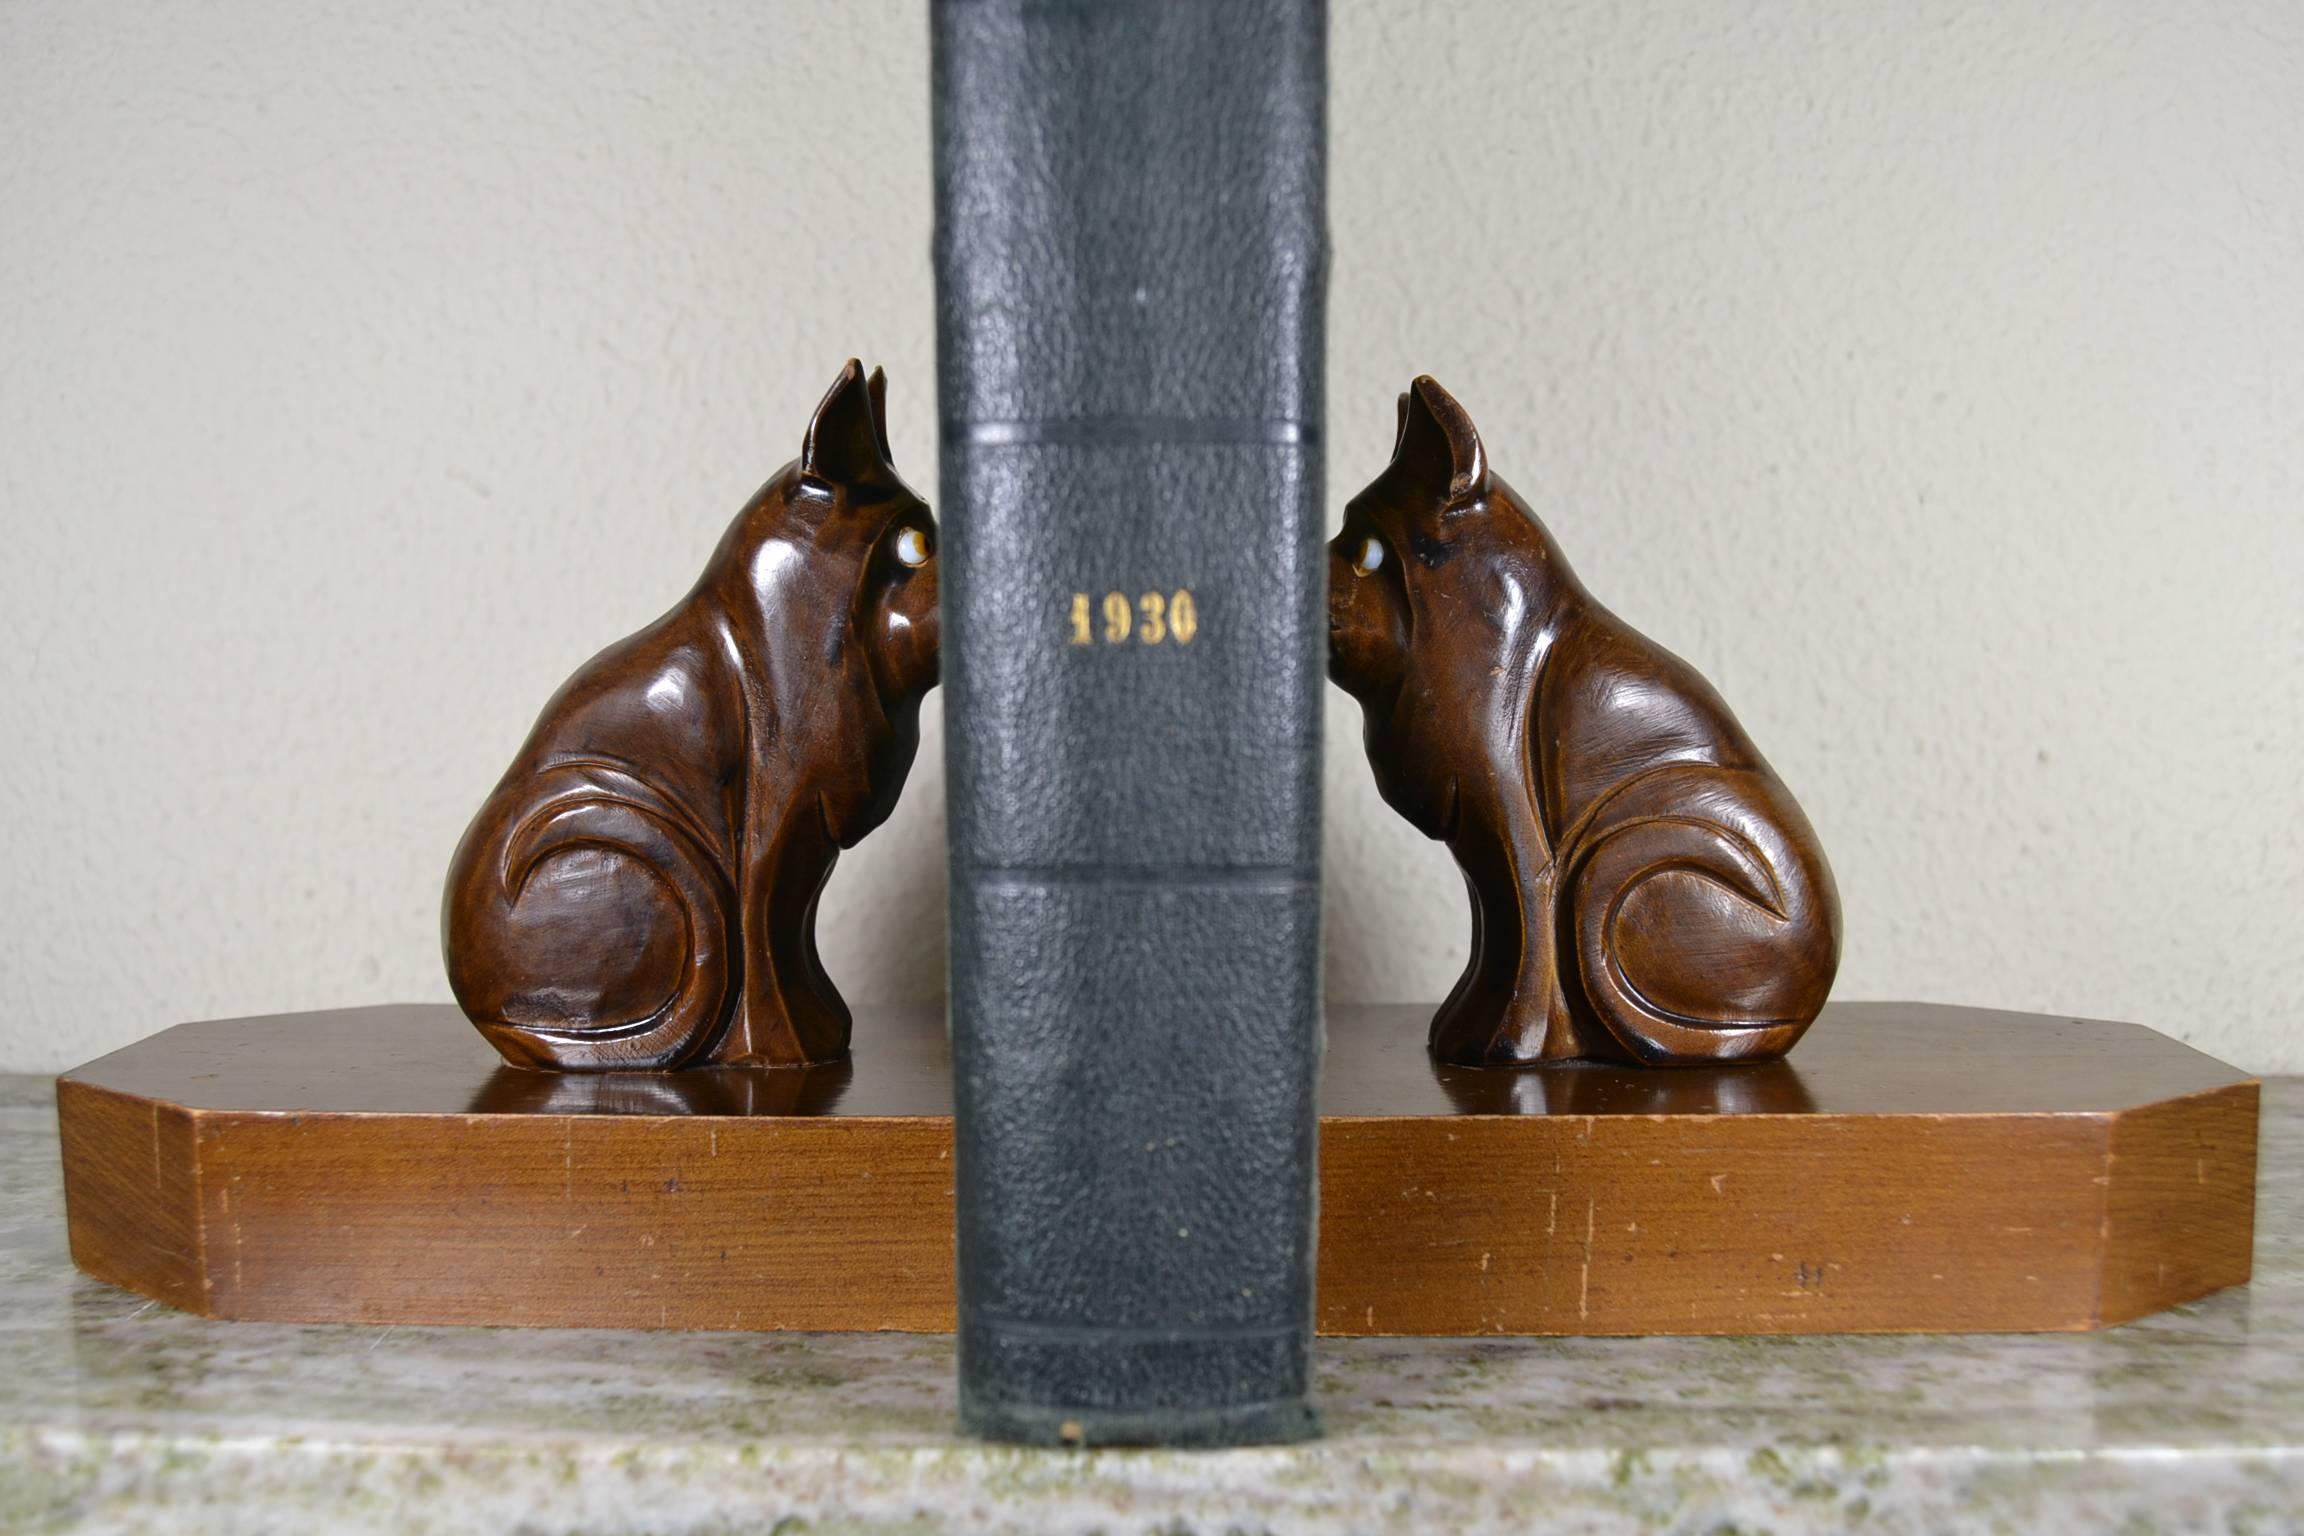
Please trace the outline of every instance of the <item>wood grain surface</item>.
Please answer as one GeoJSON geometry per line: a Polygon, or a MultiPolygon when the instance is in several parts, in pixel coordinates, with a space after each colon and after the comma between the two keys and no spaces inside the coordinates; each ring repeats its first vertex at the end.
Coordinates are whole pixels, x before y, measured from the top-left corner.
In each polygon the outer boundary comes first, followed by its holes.
{"type": "MultiPolygon", "coordinates": [[[[1319,1325],[1324,1334],[1933,1332],[2095,1328],[2247,1280],[2252,1242],[2257,1088],[2253,1080],[2141,1026],[1918,1004],[1840,1003],[1828,1007],[1794,1062],[1670,1071],[1585,1064],[1512,1072],[1435,1066],[1424,1052],[1425,1007],[1333,1010],[1323,1080],[1319,1325]]],[[[945,1331],[953,1321],[950,1070],[935,1010],[860,1012],[854,1060],[808,1069],[550,1075],[506,1068],[453,1007],[395,1006],[183,1025],[77,1070],[57,1085],[73,1256],[88,1273],[207,1316],[295,1321],[683,1328],[945,1331]]]]}

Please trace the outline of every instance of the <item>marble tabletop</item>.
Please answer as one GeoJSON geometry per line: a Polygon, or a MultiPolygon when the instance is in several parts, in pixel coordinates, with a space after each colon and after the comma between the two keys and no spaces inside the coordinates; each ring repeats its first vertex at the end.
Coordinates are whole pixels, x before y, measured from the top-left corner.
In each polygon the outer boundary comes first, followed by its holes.
{"type": "Polygon", "coordinates": [[[1555,1531],[2304,1531],[2304,1078],[2266,1084],[2255,1284],[2101,1334],[2025,1336],[1322,1341],[1317,1385],[1329,1435],[1314,1445],[1208,1453],[1026,1451],[956,1438],[950,1338],[285,1326],[201,1321],[76,1274],[65,1249],[50,1082],[0,1077],[0,1531],[152,1532],[917,1533],[946,1530],[1153,1533],[1555,1531]]]}

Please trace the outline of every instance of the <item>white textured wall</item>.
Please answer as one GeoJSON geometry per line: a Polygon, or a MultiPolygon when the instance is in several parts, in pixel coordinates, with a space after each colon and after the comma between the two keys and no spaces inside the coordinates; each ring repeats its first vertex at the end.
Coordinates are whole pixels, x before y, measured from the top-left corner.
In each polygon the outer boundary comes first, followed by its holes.
{"type": "MultiPolygon", "coordinates": [[[[1841,996],[1906,995],[2140,1018],[2260,1070],[2302,1069],[2304,536],[2304,13],[2289,1],[1992,4],[1336,3],[1330,496],[1337,506],[1385,456],[1394,392],[1421,369],[1457,390],[1600,595],[1711,674],[1812,812],[1836,863],[1849,921],[1841,996]]],[[[0,30],[0,1066],[56,1069],[183,1017],[442,996],[436,893],[449,848],[547,694],[576,662],[669,604],[748,489],[794,450],[807,407],[850,352],[889,366],[897,456],[934,491],[925,25],[919,3],[234,1],[204,6],[9,0],[0,30]]],[[[1339,998],[1436,997],[1462,959],[1463,897],[1445,855],[1392,820],[1369,790],[1352,706],[1332,696],[1329,977],[1339,998]]],[[[842,866],[826,902],[826,961],[854,999],[931,997],[941,985],[941,792],[933,709],[928,749],[897,819],[842,866]]]]}

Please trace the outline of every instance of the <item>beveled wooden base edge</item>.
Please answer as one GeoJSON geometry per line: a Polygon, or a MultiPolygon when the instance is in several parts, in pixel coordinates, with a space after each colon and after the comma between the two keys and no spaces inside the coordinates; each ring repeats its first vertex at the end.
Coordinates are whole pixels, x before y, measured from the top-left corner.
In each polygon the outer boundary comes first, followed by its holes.
{"type": "Polygon", "coordinates": [[[70,1257],[81,1271],[179,1309],[205,1316],[218,1316],[211,1304],[200,1242],[198,1170],[190,1113],[179,1106],[122,1094],[63,1077],[56,1086],[70,1257]],[[140,1144],[148,1150],[148,1160],[137,1152],[140,1144]]]}
{"type": "MultiPolygon", "coordinates": [[[[1364,1116],[1323,1121],[1319,1327],[1324,1335],[1590,1335],[2080,1331],[2120,1322],[2246,1281],[2250,1276],[2258,1093],[2247,1081],[2152,1104],[2098,1113],[1940,1115],[1364,1116]]],[[[188,1109],[66,1079],[58,1091],[73,1260],[94,1276],[205,1317],[304,1323],[937,1332],[953,1327],[951,1126],[945,1117],[312,1114],[188,1109]]]]}
{"type": "Polygon", "coordinates": [[[2251,1081],[2124,1110],[2113,1123],[2107,1160],[2104,1281],[2097,1320],[2100,1326],[2114,1326],[2249,1280],[2252,1273],[2261,1083],[2251,1081]]]}

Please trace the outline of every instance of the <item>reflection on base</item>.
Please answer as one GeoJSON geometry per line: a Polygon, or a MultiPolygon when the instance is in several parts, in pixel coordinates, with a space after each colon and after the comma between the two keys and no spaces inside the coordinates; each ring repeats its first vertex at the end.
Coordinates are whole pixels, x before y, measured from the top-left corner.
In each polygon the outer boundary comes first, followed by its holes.
{"type": "Polygon", "coordinates": [[[853,1078],[852,1057],[803,1067],[773,1068],[701,1068],[678,1072],[622,1072],[574,1073],[498,1067],[476,1092],[469,1106],[469,1113],[491,1114],[687,1116],[772,1116],[817,1115],[829,1112],[847,1090],[853,1078]]]}
{"type": "Polygon", "coordinates": [[[1745,1064],[1661,1070],[1581,1060],[1509,1070],[1431,1064],[1434,1077],[1458,1113],[1480,1115],[1679,1115],[1802,1114],[1814,1112],[1816,1105],[1797,1069],[1784,1059],[1745,1064]]]}

